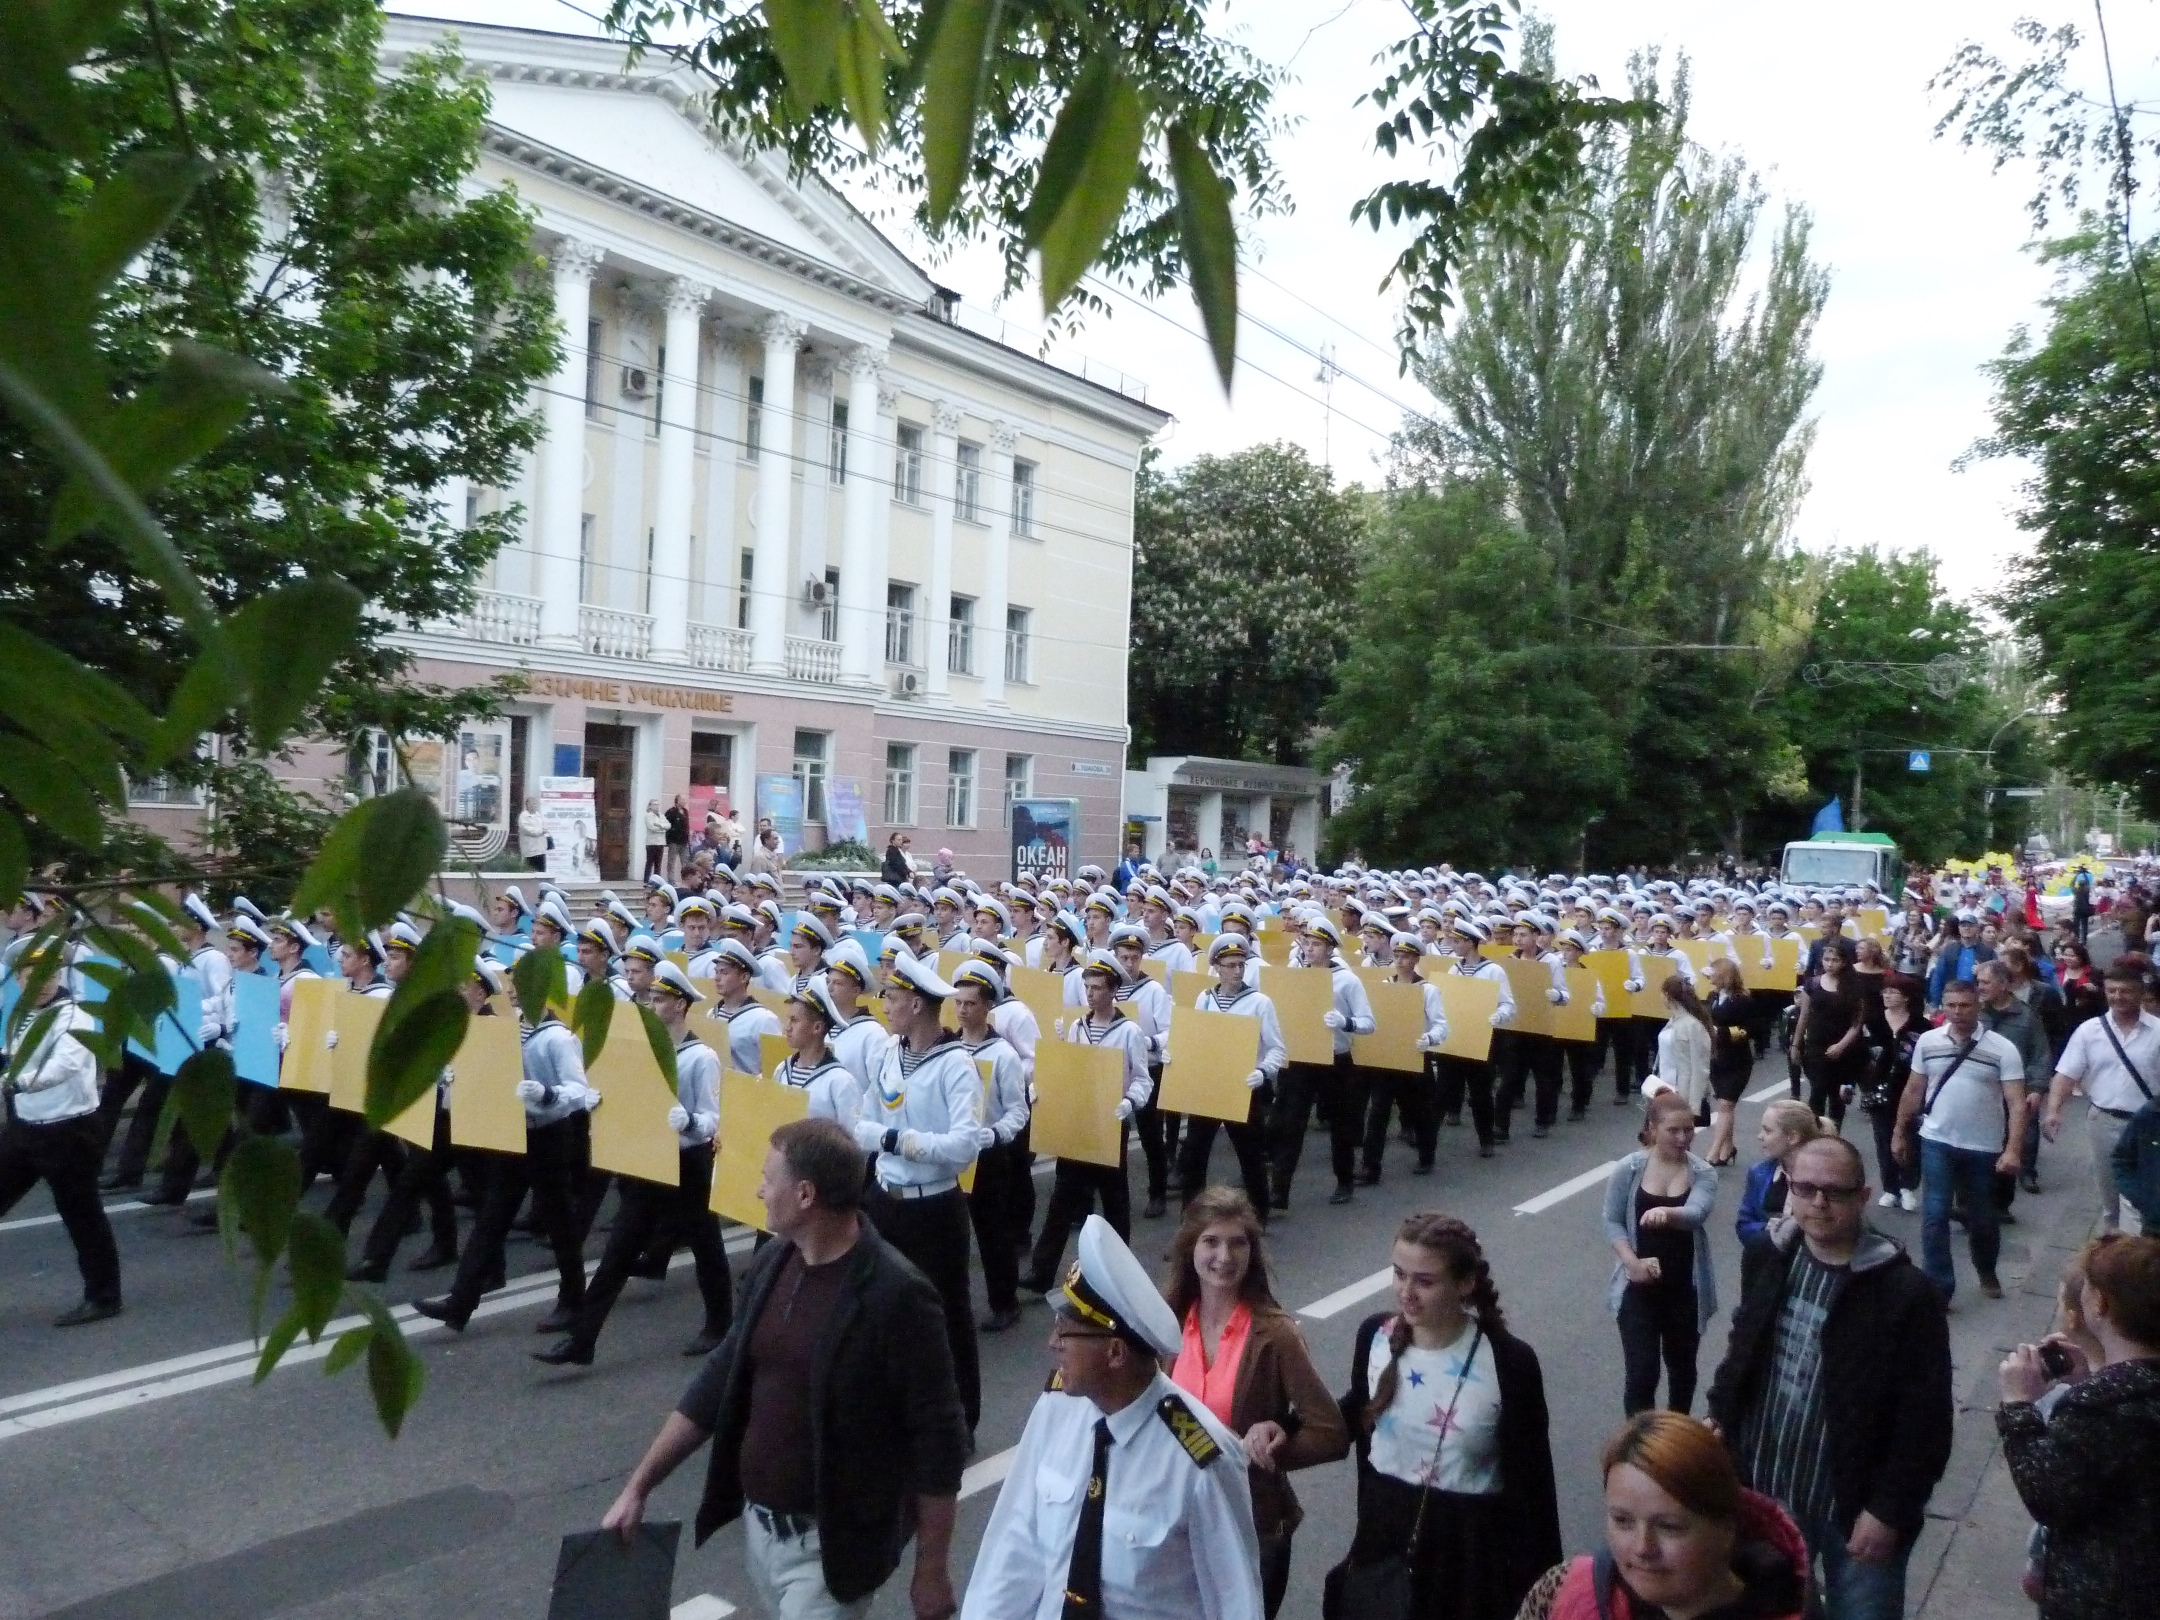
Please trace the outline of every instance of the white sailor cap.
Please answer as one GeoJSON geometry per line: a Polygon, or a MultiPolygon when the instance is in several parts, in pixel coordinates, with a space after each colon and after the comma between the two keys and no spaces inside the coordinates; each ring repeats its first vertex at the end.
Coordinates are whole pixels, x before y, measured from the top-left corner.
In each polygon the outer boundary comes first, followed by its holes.
{"type": "Polygon", "coordinates": [[[577,940],[581,943],[589,942],[597,945],[611,957],[619,950],[617,938],[607,918],[595,918],[577,932],[577,940]]]}
{"type": "Polygon", "coordinates": [[[1417,935],[1402,931],[1397,931],[1390,936],[1389,944],[1391,952],[1403,952],[1416,956],[1423,955],[1424,943],[1417,935]]]}
{"type": "Polygon", "coordinates": [[[988,895],[978,897],[974,910],[979,915],[986,913],[994,917],[998,923],[1000,934],[1010,934],[1014,924],[1011,910],[1002,900],[988,895]]]}
{"type": "Polygon", "coordinates": [[[667,961],[666,953],[659,944],[649,933],[640,932],[632,935],[624,945],[622,954],[626,960],[634,958],[657,966],[667,961]]]}
{"type": "Polygon", "coordinates": [[[270,937],[263,925],[247,914],[237,914],[225,930],[229,939],[252,947],[260,951],[269,949],[270,937]]]}
{"type": "Polygon", "coordinates": [[[356,950],[367,956],[375,966],[380,967],[386,959],[386,950],[380,931],[370,930],[357,939],[342,941],[342,948],[356,950]]]}
{"type": "Polygon", "coordinates": [[[1107,875],[1102,867],[1092,862],[1080,867],[1075,875],[1077,879],[1093,883],[1101,883],[1107,875]]]}
{"type": "Polygon", "coordinates": [[[1144,950],[1148,942],[1148,936],[1145,930],[1136,923],[1122,922],[1113,925],[1107,932],[1107,938],[1113,947],[1126,943],[1138,943],[1144,950]]]}
{"type": "Polygon", "coordinates": [[[640,924],[636,913],[620,900],[610,902],[605,908],[604,916],[612,921],[620,924],[624,935],[634,931],[640,924]]]}
{"type": "Polygon", "coordinates": [[[535,925],[543,922],[558,930],[566,939],[576,933],[565,907],[559,899],[551,896],[540,904],[533,918],[535,925]]]}
{"type": "Polygon", "coordinates": [[[1050,1298],[1053,1310],[1061,1316],[1117,1335],[1154,1356],[1176,1355],[1182,1340],[1178,1319],[1142,1265],[1102,1215],[1090,1214],[1081,1231],[1076,1260],[1059,1289],[1050,1298]]]}
{"type": "Polygon", "coordinates": [[[740,940],[731,938],[720,942],[710,952],[716,966],[721,963],[729,964],[754,977],[758,970],[757,958],[740,940]]]}
{"type": "Polygon", "coordinates": [[[956,967],[951,980],[954,989],[971,984],[988,992],[990,1001],[994,1004],[1003,999],[1006,993],[1005,981],[997,966],[979,957],[973,956],[956,967]]]}
{"type": "Polygon", "coordinates": [[[833,932],[821,919],[806,913],[799,917],[791,934],[791,940],[806,937],[822,951],[837,943],[833,932]]]}
{"type": "Polygon", "coordinates": [[[188,892],[181,902],[182,909],[191,920],[207,932],[217,932],[220,926],[214,912],[196,893],[188,892]]]}
{"type": "Polygon", "coordinates": [[[383,933],[383,942],[386,950],[399,950],[414,954],[420,949],[423,937],[419,929],[411,922],[400,920],[383,933]]]}
{"type": "Polygon", "coordinates": [[[270,920],[251,899],[244,895],[235,895],[231,908],[236,914],[244,915],[252,918],[259,923],[266,923],[270,920]]]}
{"type": "Polygon", "coordinates": [[[827,970],[847,973],[860,988],[868,988],[872,978],[871,968],[862,946],[852,938],[839,941],[825,951],[823,958],[827,970]]]}
{"type": "Polygon", "coordinates": [[[1085,928],[1080,918],[1073,911],[1060,909],[1049,922],[1048,927],[1061,933],[1076,947],[1084,944],[1086,939],[1085,928]]]}
{"type": "Polygon", "coordinates": [[[1109,916],[1115,916],[1118,911],[1118,898],[1108,890],[1097,890],[1091,893],[1081,908],[1083,912],[1091,910],[1098,910],[1109,916]]]}
{"type": "Polygon", "coordinates": [[[664,895],[672,907],[678,896],[677,888],[663,877],[656,873],[646,879],[646,888],[649,894],[658,893],[664,895]]]}
{"type": "Polygon", "coordinates": [[[509,971],[493,957],[482,955],[475,958],[474,975],[489,996],[508,993],[512,987],[509,971]]]}
{"type": "Polygon", "coordinates": [[[506,887],[500,897],[510,902],[520,915],[531,915],[532,908],[518,885],[513,884],[506,887]]]}
{"type": "Polygon", "coordinates": [[[897,982],[900,987],[931,999],[942,1000],[952,996],[954,986],[937,974],[934,963],[925,958],[904,953],[895,956],[888,983],[897,982]]]}
{"type": "Polygon", "coordinates": [[[1115,984],[1124,981],[1124,969],[1111,951],[1099,947],[1086,952],[1081,964],[1083,975],[1099,972],[1110,977],[1115,984]]]}
{"type": "Polygon", "coordinates": [[[751,908],[753,918],[763,918],[774,931],[778,932],[784,920],[783,913],[777,900],[766,899],[758,902],[751,908]]]}
{"type": "Polygon", "coordinates": [[[1593,948],[1591,943],[1579,930],[1571,928],[1559,932],[1555,938],[1559,944],[1572,945],[1579,950],[1587,951],[1593,948]]]}
{"type": "Polygon", "coordinates": [[[791,991],[787,998],[789,1002],[801,1003],[823,1021],[829,1029],[845,1022],[831,996],[828,978],[822,973],[811,977],[802,989],[791,991]]]}
{"type": "Polygon", "coordinates": [[[264,923],[265,928],[272,933],[283,933],[292,938],[304,948],[314,948],[321,943],[304,921],[288,914],[264,923]]]}
{"type": "Polygon", "coordinates": [[[680,998],[688,1005],[704,1000],[684,970],[674,962],[663,959],[656,964],[653,973],[653,988],[667,990],[680,998]]]}
{"type": "Polygon", "coordinates": [[[1309,936],[1319,938],[1327,942],[1331,947],[1340,948],[1343,943],[1342,931],[1332,920],[1322,915],[1311,919],[1305,925],[1305,931],[1309,936]]]}
{"type": "Polygon", "coordinates": [[[1254,953],[1251,941],[1243,935],[1223,933],[1216,936],[1207,947],[1206,958],[1211,965],[1226,956],[1235,956],[1241,960],[1249,960],[1254,953]]]}
{"type": "Polygon", "coordinates": [[[896,909],[902,901],[899,889],[888,883],[879,882],[872,889],[873,899],[894,905],[896,909]]]}
{"type": "Polygon", "coordinates": [[[711,919],[716,916],[716,909],[711,900],[703,894],[684,895],[677,903],[674,909],[674,920],[679,923],[688,916],[695,914],[711,919]]]}
{"type": "Polygon", "coordinates": [[[1448,925],[1450,933],[1469,938],[1482,944],[1490,939],[1490,931],[1485,924],[1473,917],[1461,915],[1454,918],[1448,925]]]}

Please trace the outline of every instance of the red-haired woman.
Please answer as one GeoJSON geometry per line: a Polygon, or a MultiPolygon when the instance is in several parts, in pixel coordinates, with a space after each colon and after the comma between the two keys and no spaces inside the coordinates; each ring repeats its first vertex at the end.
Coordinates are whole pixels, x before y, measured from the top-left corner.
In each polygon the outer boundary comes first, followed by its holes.
{"type": "Polygon", "coordinates": [[[1340,1403],[1358,1452],[1358,1518],[1349,1560],[1330,1576],[1329,1613],[1350,1613],[1345,1600],[1364,1572],[1406,1557],[1413,1620],[1509,1620],[1537,1575],[1557,1560],[1560,1543],[1545,1394],[1537,1354],[1508,1331],[1478,1238],[1465,1222],[1435,1213],[1419,1213],[1400,1226],[1392,1253],[1397,1311],[1368,1317],[1357,1333],[1348,1392],[1340,1403]]]}
{"type": "Polygon", "coordinates": [[[1773,1500],[1740,1486],[1728,1449],[1708,1425],[1681,1414],[1651,1410],[1636,1415],[1607,1444],[1602,1456],[1606,1546],[1548,1571],[1523,1602],[1516,1620],[1785,1620],[1803,1613],[1809,1557],[1802,1535],[1773,1500]]]}

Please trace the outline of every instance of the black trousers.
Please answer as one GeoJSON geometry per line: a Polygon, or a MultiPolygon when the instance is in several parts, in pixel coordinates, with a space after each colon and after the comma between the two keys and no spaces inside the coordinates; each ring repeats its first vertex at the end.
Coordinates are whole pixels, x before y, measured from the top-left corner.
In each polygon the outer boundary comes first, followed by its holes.
{"type": "Polygon", "coordinates": [[[1495,1074],[1494,1120],[1496,1136],[1503,1140],[1509,1136],[1513,1112],[1527,1091],[1531,1037],[1511,1030],[1496,1030],[1492,1036],[1490,1060],[1495,1074]]]}
{"type": "MultiPolygon", "coordinates": [[[[1878,1164],[1879,1192],[1897,1194],[1906,1188],[1908,1178],[1894,1155],[1896,1105],[1890,1105],[1865,1110],[1872,1129],[1878,1164]]],[[[1998,1197],[1998,1207],[2003,1207],[2002,1202],[1998,1197]]]]}
{"type": "Polygon", "coordinates": [[[121,1303],[121,1274],[116,1242],[97,1190],[105,1133],[96,1111],[51,1123],[28,1123],[12,1118],[0,1130],[0,1215],[4,1215],[40,1180],[44,1181],[76,1253],[86,1302],[97,1305],[121,1303]]]}
{"type": "Polygon", "coordinates": [[[392,1262],[413,1214],[424,1199],[428,1209],[434,1246],[441,1252],[454,1255],[458,1250],[458,1228],[447,1176],[452,1156],[450,1111],[437,1108],[432,1150],[423,1150],[401,1142],[404,1151],[402,1164],[392,1177],[388,1194],[368,1234],[362,1254],[366,1262],[386,1268],[392,1262]]]}
{"type": "Polygon", "coordinates": [[[981,1405],[979,1358],[969,1279],[969,1218],[958,1188],[926,1198],[897,1198],[878,1186],[869,1193],[864,1209],[882,1237],[918,1268],[936,1289],[942,1302],[956,1379],[971,1434],[979,1421],[981,1405]]]}
{"type": "Polygon", "coordinates": [[[1033,1249],[1029,1271],[1032,1280],[1040,1282],[1056,1281],[1068,1238],[1100,1201],[1102,1215],[1123,1240],[1130,1242],[1131,1220],[1130,1190],[1124,1161],[1131,1136],[1129,1126],[1121,1126],[1120,1164],[1114,1168],[1061,1158],[1056,1161],[1051,1191],[1041,1231],[1033,1249]]]}
{"type": "Polygon", "coordinates": [[[1825,1051],[1812,1051],[1803,1046],[1801,1067],[1808,1084],[1809,1107],[1820,1117],[1826,1117],[1841,1127],[1846,1110],[1844,1088],[1856,1083],[1861,1076],[1862,1065],[1853,1055],[1860,1050],[1857,1044],[1844,1055],[1833,1059],[1825,1051]]]}
{"type": "Polygon", "coordinates": [[[387,1131],[363,1129],[351,1140],[343,1163],[339,1168],[334,1192],[323,1214],[342,1233],[347,1232],[366,1199],[378,1169],[393,1185],[405,1168],[408,1159],[407,1144],[387,1131]]]}
{"type": "Polygon", "coordinates": [[[1177,1163],[1177,1174],[1185,1204],[1211,1183],[1210,1164],[1213,1147],[1219,1129],[1227,1135],[1238,1164],[1243,1189],[1265,1225],[1269,1207],[1267,1120],[1273,1103],[1273,1086],[1265,1086],[1253,1092],[1246,1122],[1226,1122],[1202,1115],[1187,1115],[1177,1163]]]}
{"type": "Polygon", "coordinates": [[[1523,1100],[1523,1081],[1528,1080],[1533,1097],[1534,1124],[1548,1128],[1557,1120],[1563,1077],[1562,1043],[1551,1036],[1516,1033],[1511,1036],[1510,1044],[1516,1052],[1517,1074],[1499,1109],[1501,1126],[1504,1130],[1510,1111],[1523,1100]]]}
{"type": "Polygon", "coordinates": [[[1653,1285],[1628,1285],[1617,1314],[1625,1367],[1624,1409],[1630,1417],[1655,1405],[1661,1355],[1667,1384],[1667,1409],[1685,1414],[1690,1409],[1697,1382],[1697,1354],[1700,1335],[1697,1323],[1697,1301],[1692,1279],[1676,1282],[1665,1280],[1653,1285]]]}
{"type": "Polygon", "coordinates": [[[1491,1062],[1442,1054],[1437,1057],[1439,1109],[1448,1118],[1459,1118],[1466,1098],[1481,1147],[1493,1142],[1494,1077],[1491,1062]]]}
{"type": "Polygon", "coordinates": [[[114,1178],[130,1185],[139,1184],[146,1171],[160,1111],[171,1081],[138,1053],[124,1051],[120,1067],[108,1076],[101,1097],[98,1116],[102,1149],[113,1141],[130,1097],[138,1099],[136,1109],[112,1169],[114,1178]]]}
{"type": "Polygon", "coordinates": [[[1019,1249],[1032,1223],[1021,1216],[1020,1196],[1023,1183],[1032,1195],[1031,1153],[1026,1152],[1019,1138],[1011,1142],[994,1144],[978,1153],[974,1186],[967,1195],[968,1211],[981,1261],[987,1302],[994,1313],[1018,1308],[1019,1249]]]}
{"type": "Polygon", "coordinates": [[[1331,1065],[1287,1064],[1270,1130],[1272,1168],[1276,1186],[1286,1194],[1302,1153],[1303,1140],[1315,1101],[1324,1096],[1330,1135],[1331,1165],[1338,1185],[1352,1183],[1364,1131],[1369,1078],[1348,1053],[1336,1053],[1331,1065]]]}
{"type": "Polygon", "coordinates": [[[1163,1067],[1159,1064],[1150,1064],[1148,1072],[1155,1085],[1149,1102],[1134,1113],[1146,1168],[1147,1194],[1150,1200],[1166,1197],[1170,1169],[1177,1159],[1182,1115],[1160,1111],[1155,1100],[1160,1094],[1163,1067]]]}
{"type": "Polygon", "coordinates": [[[1367,1174],[1377,1177],[1382,1167],[1391,1112],[1399,1112],[1403,1125],[1411,1132],[1419,1166],[1428,1167],[1434,1162],[1437,1146],[1437,1114],[1434,1104],[1436,1082],[1432,1076],[1433,1057],[1428,1053],[1424,1067],[1420,1071],[1370,1070],[1367,1114],[1362,1144],[1362,1167],[1367,1174]]]}
{"type": "Polygon", "coordinates": [[[537,1228],[548,1239],[556,1261],[559,1281],[557,1305],[574,1311],[582,1304],[586,1288],[581,1237],[574,1222],[575,1186],[584,1166],[582,1115],[548,1124],[528,1124],[525,1156],[489,1155],[487,1188],[449,1296],[454,1315],[468,1316],[478,1303],[487,1281],[504,1270],[504,1245],[512,1222],[529,1189],[532,1194],[537,1228]]]}
{"type": "Polygon", "coordinates": [[[1595,1047],[1600,1068],[1609,1053],[1613,1063],[1615,1096],[1623,1100],[1632,1099],[1641,1071],[1634,1040],[1633,1019],[1629,1017],[1599,1017],[1596,1021],[1597,1037],[1595,1047]]]}
{"type": "Polygon", "coordinates": [[[1600,1041],[1563,1041],[1568,1078],[1571,1116],[1579,1116],[1585,1112],[1591,1100],[1598,1071],[1604,1054],[1600,1041]]]}
{"type": "Polygon", "coordinates": [[[302,1133],[299,1152],[303,1193],[317,1176],[338,1176],[349,1157],[355,1137],[365,1128],[362,1115],[330,1107],[327,1094],[295,1090],[287,1100],[302,1133]]]}
{"type": "Polygon", "coordinates": [[[1033,1228],[1037,1204],[1037,1188],[1033,1171],[1035,1159],[1031,1146],[1031,1122],[1023,1126],[1013,1145],[1019,1174],[1013,1192],[1011,1210],[1015,1252],[1026,1250],[1033,1228]]]}
{"type": "Polygon", "coordinates": [[[569,1334],[573,1340],[588,1349],[597,1341],[608,1315],[648,1246],[667,1228],[690,1246],[703,1305],[703,1333],[712,1338],[724,1337],[732,1318],[732,1280],[717,1218],[710,1209],[714,1147],[709,1143],[679,1149],[679,1181],[672,1187],[627,1176],[619,1177],[620,1206],[599,1265],[587,1286],[584,1301],[569,1334]]]}

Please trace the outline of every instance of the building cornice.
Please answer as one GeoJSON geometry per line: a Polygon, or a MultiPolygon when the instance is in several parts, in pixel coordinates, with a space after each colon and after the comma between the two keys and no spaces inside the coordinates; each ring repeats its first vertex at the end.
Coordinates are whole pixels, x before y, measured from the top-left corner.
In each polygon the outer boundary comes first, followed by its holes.
{"type": "MultiPolygon", "coordinates": [[[[894,353],[909,351],[991,381],[1004,389],[1023,393],[1106,420],[1146,441],[1173,419],[1171,414],[960,325],[943,321],[921,310],[911,310],[893,326],[894,353]]],[[[972,413],[994,418],[1001,413],[986,402],[969,402],[972,413]]]]}

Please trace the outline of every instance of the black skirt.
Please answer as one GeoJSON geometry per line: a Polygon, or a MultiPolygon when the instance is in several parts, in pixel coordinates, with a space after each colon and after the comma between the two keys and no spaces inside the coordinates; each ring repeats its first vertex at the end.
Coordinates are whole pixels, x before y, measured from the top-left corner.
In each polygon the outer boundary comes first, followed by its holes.
{"type": "Polygon", "coordinates": [[[1360,1467],[1359,1514],[1353,1557],[1360,1561],[1382,1558],[1406,1546],[1414,1522],[1418,1527],[1412,1580],[1412,1614],[1416,1620],[1512,1620],[1538,1571],[1522,1572],[1500,1494],[1476,1495],[1440,1490],[1421,1490],[1366,1466],[1360,1467]],[[1422,1521],[1418,1519],[1419,1496],[1424,1498],[1422,1521]]]}

